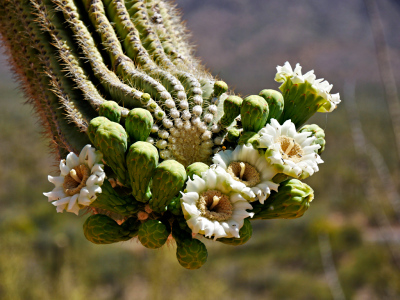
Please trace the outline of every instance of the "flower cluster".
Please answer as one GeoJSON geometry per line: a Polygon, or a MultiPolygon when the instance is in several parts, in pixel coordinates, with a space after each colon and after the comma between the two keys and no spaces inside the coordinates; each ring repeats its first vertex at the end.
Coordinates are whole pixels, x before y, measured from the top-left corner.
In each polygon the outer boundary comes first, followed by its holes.
{"type": "Polygon", "coordinates": [[[199,95],[193,97],[194,106],[190,108],[188,100],[181,100],[179,111],[171,99],[164,101],[175,121],[154,120],[150,113],[143,108],[133,108],[121,123],[110,113],[118,104],[102,103],[104,115],[90,120],[88,135],[95,148],[87,144],[78,155],[70,153],[60,163],[60,175],[47,177],[55,186],[52,191],[44,194],[60,212],[66,211],[78,214],[80,209],[90,206],[95,213],[87,219],[84,225],[84,235],[92,242],[105,244],[124,241],[136,236],[143,246],[153,249],[159,248],[172,236],[177,245],[177,257],[182,266],[191,269],[199,268],[207,260],[207,250],[201,241],[202,237],[233,245],[241,245],[248,241],[252,234],[251,219],[294,219],[302,216],[309,207],[314,195],[313,189],[301,181],[319,171],[318,165],[324,162],[320,156],[325,148],[325,131],[316,124],[303,125],[315,112],[332,112],[340,101],[339,94],[330,95],[332,85],[322,79],[317,79],[313,71],[302,74],[300,64],[293,69],[287,61],[283,66],[278,66],[275,80],[283,83],[280,87],[281,92],[269,89],[262,90],[258,95],[251,95],[243,99],[233,95],[221,97],[215,93],[205,108],[208,112],[203,116],[203,106],[199,95]],[[105,182],[106,174],[103,162],[110,178],[105,182]]]}

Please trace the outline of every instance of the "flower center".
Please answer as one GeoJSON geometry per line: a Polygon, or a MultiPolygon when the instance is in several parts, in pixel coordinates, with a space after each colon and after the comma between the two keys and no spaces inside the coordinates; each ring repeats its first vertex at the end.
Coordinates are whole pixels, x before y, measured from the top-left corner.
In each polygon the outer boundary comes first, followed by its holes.
{"type": "Polygon", "coordinates": [[[232,176],[234,180],[239,181],[243,183],[248,187],[253,187],[260,183],[260,175],[256,168],[250,164],[245,162],[231,162],[227,168],[227,172],[232,176]]]}
{"type": "Polygon", "coordinates": [[[197,204],[198,209],[201,211],[201,215],[206,218],[210,220],[220,221],[225,221],[229,220],[232,215],[233,211],[233,207],[228,196],[216,190],[208,190],[200,195],[199,200],[197,204]]]}
{"type": "Polygon", "coordinates": [[[72,196],[79,193],[82,188],[86,185],[86,182],[90,175],[90,170],[88,166],[84,164],[81,164],[70,170],[69,174],[65,176],[63,185],[64,191],[67,196],[72,196]]]}
{"type": "Polygon", "coordinates": [[[302,157],[304,154],[304,152],[301,146],[297,143],[296,143],[294,139],[286,136],[280,136],[277,140],[277,141],[280,145],[281,149],[281,154],[283,159],[288,159],[296,163],[301,161],[302,157]]]}

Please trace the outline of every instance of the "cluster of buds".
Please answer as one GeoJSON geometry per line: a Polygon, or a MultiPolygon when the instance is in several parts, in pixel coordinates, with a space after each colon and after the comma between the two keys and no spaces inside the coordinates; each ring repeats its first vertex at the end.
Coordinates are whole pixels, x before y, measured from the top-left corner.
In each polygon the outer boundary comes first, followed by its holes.
{"type": "MultiPolygon", "coordinates": [[[[252,234],[251,221],[259,219],[298,218],[304,214],[314,197],[313,189],[301,181],[318,171],[318,164],[323,162],[320,156],[325,147],[324,131],[315,124],[300,127],[285,115],[304,116],[311,110],[315,112],[324,107],[324,112],[330,111],[339,103],[338,96],[329,96],[326,81],[316,80],[312,72],[302,75],[298,64],[293,72],[288,63],[278,69],[275,81],[282,82],[281,91],[265,90],[242,99],[238,96],[225,96],[219,99],[223,113],[213,126],[219,126],[218,143],[212,143],[210,138],[192,135],[183,127],[173,125],[162,130],[148,110],[141,108],[130,109],[122,124],[120,114],[121,108],[113,101],[104,102],[100,108],[100,115],[89,122],[88,135],[93,146],[85,146],[79,156],[71,153],[60,164],[60,177],[49,177],[49,181],[55,184],[54,190],[45,194],[60,213],[64,210],[78,214],[80,209],[89,208],[95,213],[87,219],[84,225],[84,234],[92,243],[105,244],[128,240],[135,237],[147,248],[155,249],[164,245],[170,236],[176,240],[178,262],[187,269],[196,269],[202,266],[207,258],[207,249],[201,240],[205,238],[231,245],[241,245],[248,241],[252,234]],[[183,159],[177,161],[173,147],[168,158],[162,155],[165,148],[158,145],[172,135],[171,144],[177,143],[178,136],[182,147],[195,150],[182,152],[183,159]],[[210,141],[209,146],[213,153],[207,152],[207,156],[197,154],[204,140],[210,141]],[[163,138],[154,143],[155,134],[163,138]]],[[[199,119],[199,127],[206,121],[199,119]]]]}

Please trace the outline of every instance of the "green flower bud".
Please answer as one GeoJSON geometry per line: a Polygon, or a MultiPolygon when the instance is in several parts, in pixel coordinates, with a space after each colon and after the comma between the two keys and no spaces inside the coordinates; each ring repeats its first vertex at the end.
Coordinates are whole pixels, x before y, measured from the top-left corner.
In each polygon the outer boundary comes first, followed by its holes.
{"type": "Polygon", "coordinates": [[[138,238],[142,245],[146,247],[146,248],[155,249],[159,248],[163,246],[167,240],[170,232],[165,224],[158,220],[148,220],[140,225],[138,233],[138,238]]]}
{"type": "Polygon", "coordinates": [[[267,101],[269,109],[269,113],[266,124],[267,122],[268,124],[271,118],[278,119],[282,113],[284,109],[284,99],[282,95],[279,91],[277,91],[270,89],[263,89],[258,95],[262,97],[267,101]]]}
{"type": "Polygon", "coordinates": [[[184,268],[193,270],[199,268],[207,261],[208,253],[205,245],[200,241],[196,239],[187,239],[177,243],[177,249],[176,254],[178,261],[184,268]]]}
{"type": "Polygon", "coordinates": [[[134,141],[146,141],[146,140],[150,134],[154,121],[152,116],[150,112],[144,109],[140,108],[135,108],[130,111],[126,119],[125,124],[126,130],[130,138],[134,141]]]}
{"type": "Polygon", "coordinates": [[[99,115],[107,118],[111,121],[118,123],[120,122],[121,116],[121,108],[116,102],[112,101],[105,101],[100,105],[99,110],[99,115]]]}
{"type": "Polygon", "coordinates": [[[151,98],[150,94],[146,93],[143,93],[141,96],[141,101],[143,104],[147,104],[151,99],[151,98]]]}
{"type": "MultiPolygon", "coordinates": [[[[111,168],[117,176],[120,182],[125,185],[128,184],[128,177],[125,160],[125,155],[127,148],[127,144],[128,136],[124,129],[120,124],[110,121],[106,118],[102,117],[98,117],[91,121],[89,127],[95,128],[100,122],[101,124],[97,128],[94,135],[94,139],[90,139],[94,145],[103,155],[104,160],[111,168]]],[[[89,135],[93,138],[92,134],[89,135]]]]}
{"type": "Polygon", "coordinates": [[[214,84],[214,90],[213,97],[218,97],[222,94],[226,92],[228,89],[228,85],[223,81],[216,81],[214,84]]]}
{"type": "Polygon", "coordinates": [[[311,187],[304,183],[296,179],[291,179],[281,183],[277,193],[273,192],[263,205],[258,203],[254,204],[252,210],[255,214],[253,219],[278,219],[276,218],[291,219],[301,217],[308,208],[314,197],[314,193],[311,187]]]}
{"type": "Polygon", "coordinates": [[[226,140],[229,142],[236,142],[239,138],[241,132],[240,131],[240,130],[234,127],[233,127],[229,129],[226,136],[226,140]]]}
{"type": "Polygon", "coordinates": [[[319,155],[324,151],[326,142],[325,139],[325,135],[324,130],[317,125],[315,124],[311,124],[309,125],[305,125],[298,131],[301,132],[309,132],[313,133],[310,135],[316,137],[315,142],[314,140],[313,144],[317,144],[321,146],[322,147],[314,151],[319,155]]]}
{"type": "Polygon", "coordinates": [[[177,216],[182,215],[183,217],[183,214],[181,206],[180,196],[176,197],[174,197],[170,203],[169,202],[167,210],[171,212],[172,214],[177,216]]]}
{"type": "Polygon", "coordinates": [[[132,194],[137,200],[145,203],[148,202],[151,197],[150,184],[151,179],[154,174],[156,168],[158,163],[159,157],[157,149],[149,143],[139,141],[130,146],[126,159],[129,176],[132,189],[132,194]]]}
{"type": "Polygon", "coordinates": [[[252,226],[249,219],[246,218],[242,227],[239,231],[239,234],[240,238],[220,238],[216,240],[223,243],[234,246],[242,245],[244,244],[251,238],[252,234],[252,226]]]}
{"type": "Polygon", "coordinates": [[[242,126],[245,131],[257,132],[264,127],[267,121],[269,113],[268,102],[263,98],[259,96],[255,95],[247,96],[244,100],[240,111],[241,115],[242,126]]]}
{"type": "Polygon", "coordinates": [[[88,135],[90,140],[94,145],[95,136],[97,129],[103,124],[104,124],[109,121],[106,117],[101,116],[99,117],[93,118],[90,122],[88,128],[88,135]]]}
{"type": "Polygon", "coordinates": [[[84,234],[87,239],[93,243],[98,244],[109,244],[127,240],[131,239],[137,230],[133,225],[132,227],[132,221],[129,222],[129,226],[119,225],[116,221],[105,215],[100,214],[96,214],[89,217],[85,222],[83,226],[84,234]],[[132,234],[130,229],[132,229],[132,234]]]}
{"type": "Polygon", "coordinates": [[[242,105],[243,99],[237,96],[229,96],[224,100],[223,105],[224,114],[220,120],[220,124],[224,127],[228,127],[240,113],[240,110],[242,105]]]}
{"type": "Polygon", "coordinates": [[[172,160],[167,160],[158,165],[152,178],[151,189],[152,194],[152,198],[149,202],[150,208],[156,212],[160,213],[165,211],[166,207],[175,195],[182,189],[187,178],[186,172],[184,166],[176,161],[172,160]]]}
{"type": "Polygon", "coordinates": [[[206,164],[201,162],[197,162],[190,165],[186,168],[186,172],[188,177],[193,180],[193,175],[195,174],[200,177],[201,177],[201,174],[209,169],[209,166],[206,164]]]}

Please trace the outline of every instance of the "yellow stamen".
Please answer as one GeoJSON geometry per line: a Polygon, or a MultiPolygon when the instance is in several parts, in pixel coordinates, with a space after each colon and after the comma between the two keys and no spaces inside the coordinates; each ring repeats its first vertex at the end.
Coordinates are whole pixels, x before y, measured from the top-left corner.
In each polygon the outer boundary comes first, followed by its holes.
{"type": "Polygon", "coordinates": [[[69,173],[70,175],[76,182],[81,183],[81,180],[78,176],[75,169],[71,169],[69,173]]]}
{"type": "Polygon", "coordinates": [[[245,172],[245,163],[241,162],[240,163],[240,169],[241,167],[240,173],[240,177],[238,178],[242,179],[245,172]]]}
{"type": "Polygon", "coordinates": [[[292,149],[295,145],[295,144],[294,140],[291,140],[284,154],[287,155],[289,154],[292,149]]]}
{"type": "Polygon", "coordinates": [[[211,206],[210,205],[209,210],[212,210],[217,204],[218,206],[218,204],[221,199],[221,197],[218,197],[216,194],[213,198],[213,202],[211,206]]]}

